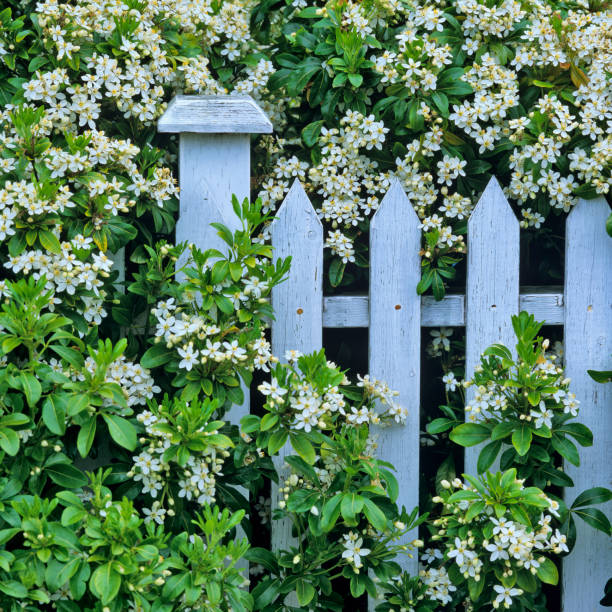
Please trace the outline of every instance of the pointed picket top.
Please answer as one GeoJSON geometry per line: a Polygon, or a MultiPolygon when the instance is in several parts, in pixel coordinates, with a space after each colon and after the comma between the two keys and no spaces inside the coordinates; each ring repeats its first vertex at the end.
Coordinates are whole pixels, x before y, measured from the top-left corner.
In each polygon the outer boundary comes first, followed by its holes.
{"type": "MultiPolygon", "coordinates": [[[[405,425],[395,425],[377,430],[379,457],[394,464],[399,485],[398,506],[404,506],[410,511],[418,504],[420,431],[419,414],[420,392],[421,300],[415,290],[421,274],[420,250],[421,246],[420,222],[399,180],[394,180],[372,220],[370,235],[369,372],[376,378],[385,380],[392,389],[399,392],[398,402],[409,411],[405,425]]],[[[397,560],[406,569],[415,574],[418,570],[416,550],[411,558],[404,554],[397,560]]],[[[415,531],[406,535],[402,543],[407,544],[418,537],[415,531]]],[[[373,609],[377,602],[370,600],[368,608],[373,609]]]]}
{"type": "Polygon", "coordinates": [[[371,221],[370,228],[376,230],[380,225],[385,224],[394,227],[398,223],[403,224],[408,223],[409,225],[416,224],[416,226],[420,225],[420,221],[412,205],[410,200],[406,194],[399,178],[394,178],[391,182],[389,189],[383,198],[371,221]],[[392,223],[387,223],[390,217],[392,223]]]}
{"type": "Polygon", "coordinates": [[[489,181],[485,189],[470,216],[468,220],[468,233],[470,225],[478,223],[480,218],[495,219],[499,215],[501,216],[500,223],[507,224],[511,226],[515,224],[518,230],[519,224],[497,179],[493,176],[489,181]]]}
{"type": "MultiPolygon", "coordinates": [[[[466,292],[466,378],[471,378],[482,353],[492,343],[502,343],[512,350],[516,343],[510,318],[519,312],[519,260],[520,232],[519,223],[506,198],[497,180],[492,177],[468,221],[467,285],[466,292]]],[[[475,474],[477,457],[482,447],[466,448],[465,467],[467,473],[475,474]]],[[[470,386],[465,396],[468,402],[472,399],[474,390],[470,386]]]]}
{"type": "Polygon", "coordinates": [[[296,179],[284,199],[277,213],[271,227],[272,236],[283,231],[281,227],[288,223],[292,224],[304,221],[308,223],[308,230],[320,231],[322,238],[323,230],[323,226],[314,208],[299,179],[296,179]]]}
{"type": "MultiPolygon", "coordinates": [[[[580,403],[580,422],[590,428],[594,435],[593,446],[580,449],[580,466],[576,467],[566,462],[564,468],[576,485],[565,490],[565,501],[570,506],[578,493],[596,486],[609,487],[612,476],[612,385],[594,382],[586,370],[612,370],[612,283],[609,278],[612,267],[612,238],[606,233],[606,222],[611,208],[602,196],[594,200],[579,200],[566,221],[565,310],[564,358],[566,375],[571,379],[570,388],[580,403]]],[[[563,560],[563,611],[568,612],[579,610],[605,610],[598,604],[605,585],[612,572],[612,541],[586,525],[581,521],[577,521],[577,541],[572,553],[563,560]]],[[[612,515],[612,501],[596,507],[608,516],[612,515]]]]}

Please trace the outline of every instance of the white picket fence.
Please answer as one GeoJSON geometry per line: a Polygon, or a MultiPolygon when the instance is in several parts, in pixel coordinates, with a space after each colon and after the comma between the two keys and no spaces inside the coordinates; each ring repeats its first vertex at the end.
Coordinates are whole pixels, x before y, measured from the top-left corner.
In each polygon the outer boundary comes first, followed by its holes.
{"type": "MultiPolygon", "coordinates": [[[[514,346],[511,316],[525,309],[550,325],[564,325],[565,366],[581,406],[581,420],[595,432],[594,447],[581,450],[582,467],[565,466],[580,491],[593,486],[612,485],[612,385],[600,385],[591,380],[586,369],[612,369],[612,240],[605,232],[605,221],[611,210],[604,198],[580,201],[567,218],[565,284],[563,291],[519,290],[519,224],[497,181],[492,178],[468,221],[467,285],[465,295],[447,295],[442,301],[417,296],[415,288],[420,278],[421,231],[418,218],[398,181],[393,183],[373,218],[370,233],[370,295],[323,296],[323,227],[302,186],[296,180],[281,206],[271,230],[276,257],[293,256],[289,279],[274,289],[272,298],[276,319],[272,324],[272,349],[280,357],[290,348],[308,352],[322,348],[322,328],[369,327],[369,372],[400,392],[399,400],[409,411],[407,424],[380,430],[379,451],[382,457],[395,465],[400,487],[399,503],[409,510],[418,505],[419,478],[420,396],[421,327],[441,326],[466,328],[466,368],[469,376],[486,346],[498,342],[514,346]]],[[[177,241],[188,240],[203,248],[219,244],[208,223],[218,220],[235,227],[230,205],[232,192],[241,199],[249,195],[249,133],[270,133],[273,127],[250,97],[177,96],[159,122],[159,131],[180,133],[179,175],[181,194],[177,241]]],[[[578,544],[563,564],[563,608],[565,612],[598,611],[606,580],[612,576],[612,542],[590,528],[578,524],[578,544]]],[[[289,524],[273,525],[273,547],[284,547],[292,544],[289,524]]],[[[475,473],[476,450],[466,452],[466,472],[475,473]]],[[[248,392],[244,404],[231,414],[235,422],[250,409],[248,392]]],[[[404,567],[414,573],[418,570],[416,557],[401,559],[404,567]]],[[[273,491],[273,507],[278,503],[277,491],[273,491]]],[[[283,470],[282,455],[275,463],[283,470]]],[[[575,494],[570,491],[567,496],[570,503],[575,494]]],[[[603,509],[609,514],[612,504],[603,509]]]]}

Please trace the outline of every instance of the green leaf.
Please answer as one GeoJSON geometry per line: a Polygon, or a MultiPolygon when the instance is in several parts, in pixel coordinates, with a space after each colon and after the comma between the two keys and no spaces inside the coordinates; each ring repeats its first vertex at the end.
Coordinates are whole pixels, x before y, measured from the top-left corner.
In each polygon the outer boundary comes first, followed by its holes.
{"type": "Polygon", "coordinates": [[[51,465],[46,466],[45,470],[52,480],[57,484],[68,489],[73,489],[85,486],[88,482],[88,480],[84,474],[77,468],[67,463],[56,463],[51,465]]]}
{"type": "Polygon", "coordinates": [[[110,435],[117,444],[131,451],[135,450],[138,444],[136,430],[132,424],[125,418],[113,414],[101,413],[107,425],[110,435]]]}
{"type": "Polygon", "coordinates": [[[383,532],[387,525],[387,520],[385,515],[379,507],[371,500],[367,498],[364,498],[364,504],[363,511],[371,525],[376,529],[383,532]]]}
{"type": "Polygon", "coordinates": [[[277,431],[272,434],[268,442],[268,453],[270,456],[274,455],[283,447],[286,442],[288,438],[288,433],[285,429],[280,431],[277,431]]]}
{"type": "Polygon", "coordinates": [[[532,438],[532,431],[530,427],[526,425],[522,425],[512,433],[512,443],[515,449],[519,456],[524,456],[529,450],[531,444],[532,438]]]}
{"type": "Polygon", "coordinates": [[[470,578],[468,581],[468,589],[470,598],[473,602],[477,602],[484,588],[485,581],[483,580],[476,581],[470,578]]]}
{"type": "Polygon", "coordinates": [[[593,434],[588,427],[581,423],[564,423],[560,428],[555,431],[558,433],[563,433],[572,436],[582,447],[588,447],[593,445],[593,434]]]}
{"type": "Polygon", "coordinates": [[[449,104],[447,96],[441,92],[433,92],[431,97],[435,105],[438,109],[443,117],[448,117],[449,111],[449,104]]]}
{"type": "Polygon", "coordinates": [[[16,427],[27,424],[31,421],[28,416],[22,413],[11,413],[7,414],[0,418],[0,427],[16,427]]]}
{"type": "Polygon", "coordinates": [[[342,498],[341,509],[341,513],[343,517],[349,524],[354,523],[356,517],[361,511],[364,505],[365,498],[354,493],[345,493],[342,498]]]}
{"type": "Polygon", "coordinates": [[[29,407],[34,407],[40,399],[42,391],[40,383],[35,376],[27,372],[20,372],[19,379],[29,407]]]}
{"type": "Polygon", "coordinates": [[[90,580],[90,587],[93,593],[100,597],[102,604],[109,604],[117,595],[121,585],[121,578],[119,574],[112,569],[112,561],[109,562],[97,568],[93,573],[90,580]]]}
{"type": "Polygon", "coordinates": [[[490,432],[489,428],[483,425],[474,423],[464,423],[453,429],[449,436],[452,441],[459,445],[466,447],[470,447],[481,443],[490,438],[490,432]]]}
{"type": "Polygon", "coordinates": [[[74,367],[78,369],[83,366],[83,358],[82,354],[78,351],[74,349],[57,344],[54,344],[49,347],[52,350],[68,363],[74,367]]]}
{"type": "Polygon", "coordinates": [[[572,505],[572,509],[584,506],[589,506],[606,502],[612,500],[612,490],[602,487],[594,487],[583,492],[577,496],[572,505]]]}
{"type": "Polygon", "coordinates": [[[321,512],[321,527],[324,532],[328,532],[331,531],[340,515],[341,509],[341,503],[343,499],[343,495],[337,494],[332,497],[324,503],[321,512]]]}
{"type": "Polygon", "coordinates": [[[232,280],[236,282],[239,281],[242,276],[242,267],[241,263],[236,261],[229,262],[229,269],[232,280]]]}
{"type": "Polygon", "coordinates": [[[51,231],[45,230],[39,230],[38,234],[38,238],[43,248],[55,254],[61,254],[61,246],[59,240],[51,231]]]}
{"type": "Polygon", "coordinates": [[[612,382],[612,371],[603,371],[587,370],[587,372],[593,380],[599,383],[607,383],[612,382]]]}
{"type": "Polygon", "coordinates": [[[278,423],[279,419],[278,414],[271,413],[267,413],[261,418],[260,427],[260,431],[266,431],[274,427],[278,423]]]}
{"type": "Polygon", "coordinates": [[[43,421],[48,429],[53,433],[57,435],[62,435],[65,433],[66,425],[66,418],[65,409],[62,401],[50,394],[45,400],[43,404],[42,415],[43,421]]]}
{"type": "Polygon", "coordinates": [[[479,455],[477,463],[477,470],[480,475],[489,469],[495,460],[501,448],[502,440],[497,440],[489,443],[483,448],[479,455]]]}
{"type": "Polygon", "coordinates": [[[291,444],[293,448],[302,459],[308,464],[313,465],[316,459],[316,454],[314,448],[308,439],[305,434],[299,434],[291,433],[291,444]]]}
{"type": "Polygon", "coordinates": [[[250,414],[242,417],[240,421],[242,431],[245,433],[252,433],[260,429],[260,417],[250,414]]]}
{"type": "Polygon", "coordinates": [[[88,454],[94,441],[97,423],[97,418],[94,413],[81,427],[77,439],[77,449],[82,457],[86,457],[88,454]]]}
{"type": "Polygon", "coordinates": [[[341,259],[336,257],[332,261],[328,272],[330,284],[334,287],[339,286],[342,280],[346,266],[341,259]]]}
{"type": "Polygon", "coordinates": [[[19,450],[20,440],[18,435],[13,429],[9,428],[0,429],[0,448],[10,456],[15,456],[19,450]]]}
{"type": "Polygon", "coordinates": [[[512,433],[515,429],[517,427],[517,423],[513,422],[503,422],[496,425],[493,429],[491,433],[491,440],[495,441],[500,440],[506,437],[512,433]]]}
{"type": "Polygon", "coordinates": [[[544,560],[537,569],[537,575],[539,579],[543,582],[547,584],[556,585],[558,582],[558,571],[556,566],[550,559],[546,558],[544,560]]]}
{"type": "Polygon", "coordinates": [[[556,452],[557,452],[569,462],[576,466],[580,466],[580,459],[578,450],[574,443],[565,437],[558,434],[559,433],[554,433],[551,440],[552,445],[556,452]]]}
{"type": "Polygon", "coordinates": [[[0,530],[0,545],[4,545],[7,542],[18,533],[20,533],[21,529],[17,527],[13,528],[9,528],[0,530]]]}
{"type": "Polygon", "coordinates": [[[606,515],[600,510],[596,508],[591,507],[585,508],[572,509],[572,513],[580,517],[584,521],[592,527],[609,535],[612,535],[612,530],[610,522],[606,515]]]}
{"type": "Polygon", "coordinates": [[[482,513],[487,503],[483,500],[480,500],[470,505],[465,515],[465,521],[469,522],[476,517],[482,513]]]}
{"type": "Polygon", "coordinates": [[[151,369],[158,367],[172,360],[175,355],[174,352],[166,348],[165,344],[161,343],[154,345],[145,352],[141,359],[141,365],[146,368],[151,369]]]}
{"type": "Polygon", "coordinates": [[[348,79],[353,86],[357,88],[361,86],[363,82],[363,75],[359,74],[352,73],[348,75],[348,79]]]}
{"type": "Polygon", "coordinates": [[[8,596],[19,599],[23,601],[27,600],[28,591],[26,587],[20,582],[15,581],[11,580],[8,580],[0,582],[0,591],[4,592],[8,596]]]}
{"type": "Polygon", "coordinates": [[[438,418],[426,425],[426,431],[431,434],[438,434],[448,430],[450,428],[458,422],[454,419],[444,418],[438,418]]]}
{"type": "Polygon", "coordinates": [[[315,594],[315,588],[310,584],[300,577],[296,584],[296,592],[298,603],[302,606],[306,606],[310,603],[313,598],[315,594]]]}
{"type": "Polygon", "coordinates": [[[322,128],[325,123],[325,120],[319,120],[310,123],[302,129],[301,134],[302,140],[306,146],[310,148],[314,146],[317,142],[322,128]]]}

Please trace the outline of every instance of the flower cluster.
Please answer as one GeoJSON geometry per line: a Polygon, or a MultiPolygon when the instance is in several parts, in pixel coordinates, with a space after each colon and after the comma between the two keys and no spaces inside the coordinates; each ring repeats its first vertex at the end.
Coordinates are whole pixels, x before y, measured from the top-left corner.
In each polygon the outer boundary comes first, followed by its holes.
{"type": "Polygon", "coordinates": [[[231,400],[242,403],[237,373],[245,381],[254,369],[267,372],[276,360],[265,337],[266,318],[271,314],[268,298],[273,287],[283,280],[288,270],[289,260],[272,263],[271,247],[253,242],[253,236],[267,218],[261,214],[262,203],[258,201],[252,204],[245,200],[240,206],[236,199],[235,203],[245,227],[233,235],[226,227],[219,234],[228,244],[231,253],[221,261],[211,250],[202,251],[189,244],[189,253],[182,268],[187,270],[188,279],[176,287],[172,297],[159,301],[151,310],[151,318],[156,326],[154,344],[144,355],[142,363],[159,365],[172,361],[167,367],[176,374],[175,381],[189,381],[187,400],[202,389],[208,396],[213,392],[231,394],[231,400]]]}
{"type": "Polygon", "coordinates": [[[433,567],[422,570],[422,575],[431,584],[428,595],[446,605],[451,600],[450,593],[455,590],[444,582],[450,575],[455,587],[467,581],[471,600],[475,602],[486,601],[492,591],[495,596],[490,602],[494,608],[502,607],[509,608],[514,598],[535,590],[534,576],[548,583],[556,583],[558,575],[550,556],[568,552],[565,536],[551,526],[552,517],[558,517],[559,504],[534,487],[525,487],[522,480],[516,480],[516,470],[512,469],[504,473],[486,474],[481,480],[466,476],[466,480],[442,481],[442,494],[433,500],[443,504],[442,516],[434,522],[439,532],[432,538],[443,543],[443,550],[431,551],[428,558],[433,567]],[[487,593],[487,585],[493,588],[487,593]]]}
{"type": "MultiPolygon", "coordinates": [[[[515,0],[486,3],[479,0],[405,3],[397,2],[340,2],[329,0],[314,8],[297,2],[282,18],[273,9],[266,12],[273,26],[263,37],[262,51],[275,66],[262,97],[284,100],[281,127],[296,126],[265,148],[261,177],[261,197],[274,208],[287,192],[287,178],[307,176],[306,188],[329,228],[327,244],[338,263],[361,265],[354,242],[377,207],[393,176],[399,178],[426,230],[439,230],[434,247],[464,253],[465,220],[492,172],[496,174],[511,201],[523,210],[523,226],[538,229],[551,210],[568,212],[579,198],[605,194],[610,190],[610,91],[604,74],[612,52],[607,34],[611,17],[603,10],[578,5],[563,9],[541,0],[527,6],[515,0]],[[300,164],[300,173],[286,174],[283,169],[300,164]],[[283,19],[292,26],[282,29],[283,19]]],[[[429,253],[433,268],[444,268],[434,253],[429,253]]]]}
{"type": "Polygon", "coordinates": [[[347,389],[350,382],[334,363],[325,360],[322,352],[308,357],[296,351],[291,351],[286,357],[292,358],[289,364],[277,364],[273,370],[271,381],[262,383],[257,389],[266,397],[265,409],[270,412],[268,416],[295,430],[301,430],[308,433],[314,430],[324,431],[344,424],[355,426],[366,424],[380,425],[392,422],[403,423],[408,412],[394,400],[397,393],[390,390],[386,383],[367,376],[358,376],[357,387],[363,389],[362,393],[355,393],[347,389]]]}
{"type": "Polygon", "coordinates": [[[180,499],[199,505],[213,505],[216,501],[216,478],[222,474],[223,464],[230,453],[225,449],[232,446],[231,439],[218,432],[224,422],[211,420],[212,415],[218,408],[217,402],[212,401],[184,403],[177,400],[171,401],[166,396],[161,404],[149,403],[149,409],[138,414],[137,419],[145,429],[141,452],[133,458],[133,465],[127,476],[142,484],[142,493],[150,495],[155,501],[147,513],[149,519],[161,523],[166,514],[174,517],[174,507],[180,499]]]}

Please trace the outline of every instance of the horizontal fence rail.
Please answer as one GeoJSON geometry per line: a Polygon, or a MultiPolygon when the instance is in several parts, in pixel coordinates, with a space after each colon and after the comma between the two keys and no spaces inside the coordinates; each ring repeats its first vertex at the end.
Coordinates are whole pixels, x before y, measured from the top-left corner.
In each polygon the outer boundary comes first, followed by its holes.
{"type": "MultiPolygon", "coordinates": [[[[369,312],[370,306],[369,294],[327,296],[323,297],[323,328],[367,328],[370,324],[369,312]]],[[[526,310],[548,325],[563,325],[565,314],[562,288],[552,287],[542,288],[524,287],[519,294],[519,310],[526,310]]],[[[465,294],[448,294],[438,302],[431,296],[421,296],[421,327],[465,327],[466,315],[465,294]]]]}

